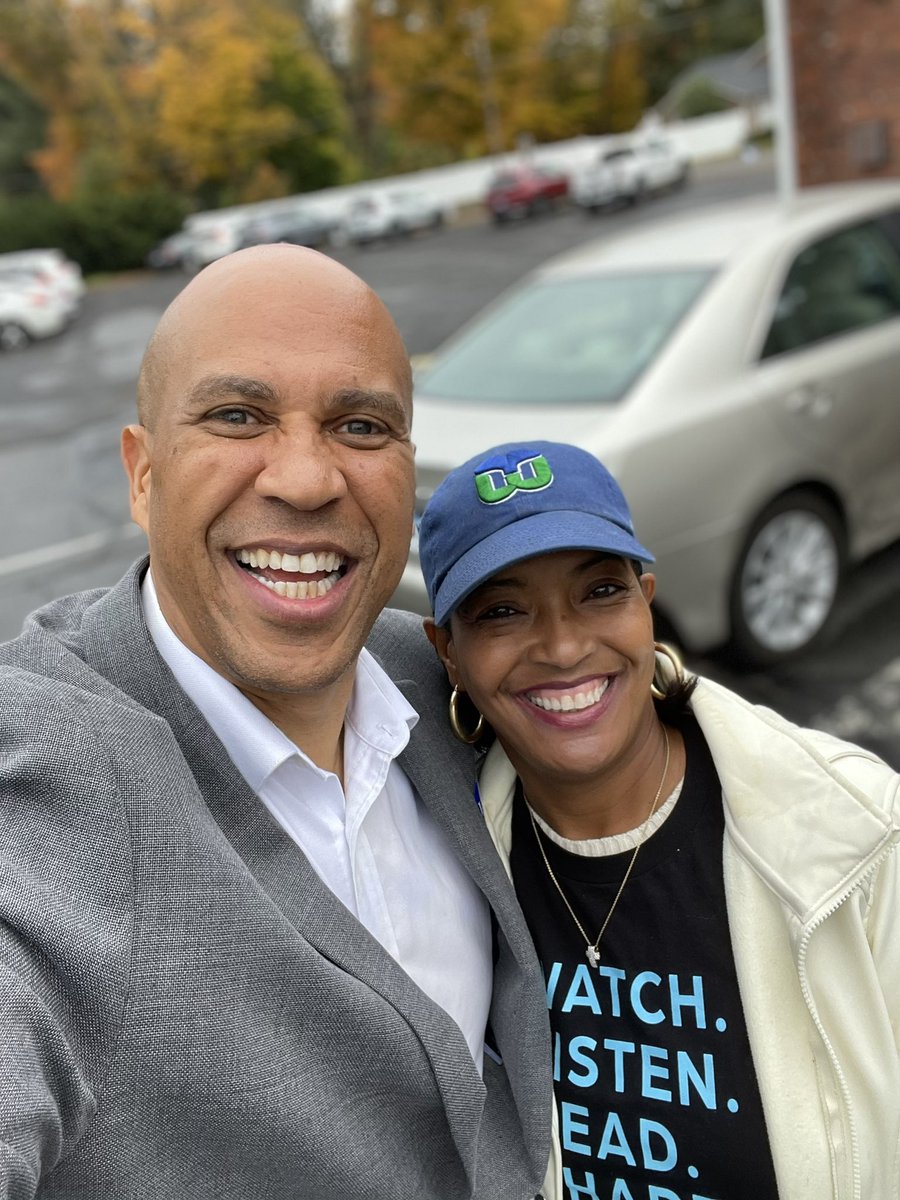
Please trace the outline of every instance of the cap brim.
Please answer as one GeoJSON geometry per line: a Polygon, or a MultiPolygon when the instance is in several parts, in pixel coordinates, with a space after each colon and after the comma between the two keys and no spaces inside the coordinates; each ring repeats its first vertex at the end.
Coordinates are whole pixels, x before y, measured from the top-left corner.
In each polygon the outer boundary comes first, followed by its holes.
{"type": "Polygon", "coordinates": [[[559,510],[525,517],[494,532],[464,554],[445,576],[434,598],[434,617],[436,624],[443,625],[462,600],[474,590],[506,567],[533,557],[562,550],[594,550],[648,563],[655,561],[654,556],[623,528],[596,516],[579,511],[559,510]]]}

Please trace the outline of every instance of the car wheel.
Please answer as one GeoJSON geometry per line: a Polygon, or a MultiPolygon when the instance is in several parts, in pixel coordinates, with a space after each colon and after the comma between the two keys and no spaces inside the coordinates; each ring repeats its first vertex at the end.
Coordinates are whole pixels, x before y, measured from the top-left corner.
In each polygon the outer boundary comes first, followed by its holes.
{"type": "Polygon", "coordinates": [[[807,650],[822,631],[833,608],[842,575],[845,558],[845,534],[841,518],[831,503],[816,493],[802,489],[782,496],[762,512],[751,528],[736,567],[731,588],[731,654],[741,665],[766,666],[798,655],[807,650]]]}
{"type": "Polygon", "coordinates": [[[14,322],[2,322],[0,326],[0,351],[8,352],[22,349],[31,341],[30,336],[22,326],[14,322]]]}

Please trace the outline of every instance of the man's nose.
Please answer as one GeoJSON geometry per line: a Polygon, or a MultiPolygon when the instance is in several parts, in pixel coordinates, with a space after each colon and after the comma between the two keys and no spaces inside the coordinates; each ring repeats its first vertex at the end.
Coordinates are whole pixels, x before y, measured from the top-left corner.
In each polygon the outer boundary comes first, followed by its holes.
{"type": "Polygon", "coordinates": [[[263,461],[255,481],[255,492],[266,498],[279,500],[297,509],[312,511],[323,507],[347,495],[348,489],[347,481],[337,456],[326,438],[279,431],[265,444],[263,461]]]}

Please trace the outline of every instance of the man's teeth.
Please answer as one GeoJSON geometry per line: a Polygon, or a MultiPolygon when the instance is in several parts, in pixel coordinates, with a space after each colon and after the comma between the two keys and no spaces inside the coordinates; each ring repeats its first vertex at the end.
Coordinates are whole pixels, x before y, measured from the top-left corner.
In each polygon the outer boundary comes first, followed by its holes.
{"type": "Polygon", "coordinates": [[[248,566],[265,569],[269,568],[296,573],[311,574],[321,571],[334,572],[343,564],[343,557],[333,552],[324,552],[316,554],[309,552],[298,555],[288,553],[282,554],[276,550],[270,551],[264,549],[250,550],[242,549],[237,552],[237,560],[248,566]]]}
{"type": "Polygon", "coordinates": [[[327,594],[340,579],[340,569],[344,563],[343,557],[332,552],[313,553],[309,552],[297,555],[262,549],[248,550],[243,549],[236,552],[236,559],[249,568],[253,578],[282,597],[301,600],[318,598],[327,594]],[[324,578],[297,581],[273,580],[256,572],[253,568],[260,570],[272,569],[295,573],[311,575],[318,572],[328,572],[324,578]]]}
{"type": "Polygon", "coordinates": [[[582,710],[596,704],[607,689],[610,680],[606,679],[586,691],[556,695],[527,694],[528,701],[537,707],[549,712],[562,712],[582,710]]]}
{"type": "Polygon", "coordinates": [[[250,571],[252,577],[281,596],[293,599],[312,599],[326,595],[340,578],[337,572],[317,581],[274,581],[250,571]]]}

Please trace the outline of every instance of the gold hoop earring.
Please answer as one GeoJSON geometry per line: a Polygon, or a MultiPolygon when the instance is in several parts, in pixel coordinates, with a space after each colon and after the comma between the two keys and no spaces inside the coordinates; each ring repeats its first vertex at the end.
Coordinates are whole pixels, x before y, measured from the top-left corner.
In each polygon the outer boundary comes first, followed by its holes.
{"type": "Polygon", "coordinates": [[[460,724],[458,706],[459,698],[461,694],[456,686],[454,686],[449,700],[449,721],[454,734],[462,742],[466,744],[475,744],[483,734],[485,724],[483,716],[479,713],[477,724],[471,732],[466,732],[460,724]]]}
{"type": "Polygon", "coordinates": [[[664,642],[654,642],[654,649],[657,660],[650,688],[651,694],[654,699],[659,701],[664,700],[672,689],[673,681],[678,688],[684,684],[685,676],[684,666],[680,657],[673,647],[664,642]],[[667,660],[671,671],[671,677],[666,679],[661,670],[659,661],[660,657],[667,660]]]}

